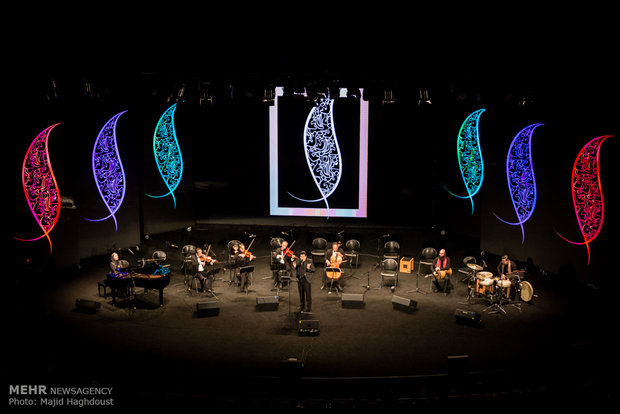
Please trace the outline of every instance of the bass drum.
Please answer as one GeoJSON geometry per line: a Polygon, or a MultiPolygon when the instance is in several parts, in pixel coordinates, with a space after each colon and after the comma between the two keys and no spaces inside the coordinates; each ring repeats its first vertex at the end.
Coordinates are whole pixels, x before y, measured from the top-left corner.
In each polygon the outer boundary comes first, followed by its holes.
{"type": "Polygon", "coordinates": [[[534,295],[533,287],[532,286],[529,282],[525,281],[521,281],[520,284],[520,295],[521,299],[525,302],[530,302],[532,299],[534,295]]]}

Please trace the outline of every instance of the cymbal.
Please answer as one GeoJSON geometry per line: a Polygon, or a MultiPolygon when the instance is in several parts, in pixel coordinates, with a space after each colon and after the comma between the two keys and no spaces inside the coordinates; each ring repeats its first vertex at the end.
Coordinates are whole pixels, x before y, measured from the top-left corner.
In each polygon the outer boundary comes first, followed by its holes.
{"type": "Polygon", "coordinates": [[[467,263],[467,267],[472,268],[470,269],[476,270],[478,271],[483,269],[483,267],[479,265],[472,263],[467,263]]]}
{"type": "Polygon", "coordinates": [[[476,274],[476,277],[479,279],[488,279],[493,277],[493,276],[492,272],[485,271],[481,271],[476,274]]]}

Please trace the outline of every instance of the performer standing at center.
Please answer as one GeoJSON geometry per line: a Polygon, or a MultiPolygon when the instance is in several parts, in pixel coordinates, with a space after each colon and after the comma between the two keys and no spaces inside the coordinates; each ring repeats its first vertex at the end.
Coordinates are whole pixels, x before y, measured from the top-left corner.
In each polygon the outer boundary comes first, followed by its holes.
{"type": "Polygon", "coordinates": [[[296,271],[298,282],[298,287],[300,299],[300,305],[299,310],[302,312],[311,312],[311,286],[312,274],[315,270],[313,262],[307,258],[306,252],[302,251],[292,262],[292,266],[296,271]]]}

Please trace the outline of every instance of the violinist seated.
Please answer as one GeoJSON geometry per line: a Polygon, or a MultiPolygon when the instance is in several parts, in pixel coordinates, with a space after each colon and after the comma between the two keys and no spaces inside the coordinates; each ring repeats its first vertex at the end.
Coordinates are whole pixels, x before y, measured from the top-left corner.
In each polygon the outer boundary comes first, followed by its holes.
{"type": "Polygon", "coordinates": [[[323,279],[321,289],[323,289],[327,286],[331,286],[335,285],[338,290],[342,291],[343,285],[343,278],[341,277],[343,270],[341,269],[341,265],[344,261],[344,251],[337,242],[333,242],[331,248],[326,251],[325,258],[325,265],[326,269],[323,275],[323,279]],[[330,271],[331,268],[336,268],[340,269],[340,274],[336,281],[333,276],[338,274],[330,271]]]}
{"type": "Polygon", "coordinates": [[[202,248],[197,248],[195,255],[190,256],[191,260],[191,267],[194,272],[194,276],[200,280],[202,291],[213,293],[212,284],[213,286],[213,276],[208,274],[207,269],[210,266],[212,266],[218,261],[204,254],[202,248]]]}
{"type": "Polygon", "coordinates": [[[235,266],[235,277],[239,285],[240,291],[245,291],[249,286],[249,275],[247,272],[241,273],[240,270],[241,267],[248,266],[252,261],[256,259],[256,256],[246,249],[245,245],[242,243],[238,245],[233,245],[233,251],[235,266]]]}
{"type": "MultiPolygon", "coordinates": [[[[283,240],[280,247],[279,247],[272,252],[272,257],[275,263],[281,265],[283,269],[287,271],[289,275],[292,275],[292,260],[296,258],[287,241],[283,240]]],[[[279,286],[281,289],[286,283],[281,280],[279,270],[272,270],[273,279],[274,283],[274,287],[279,286]]]]}

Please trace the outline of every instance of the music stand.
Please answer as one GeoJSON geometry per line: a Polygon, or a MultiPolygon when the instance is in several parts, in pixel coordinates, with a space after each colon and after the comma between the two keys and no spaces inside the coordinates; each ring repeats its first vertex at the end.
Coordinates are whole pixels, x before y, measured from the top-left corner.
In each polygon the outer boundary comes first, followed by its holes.
{"type": "MultiPolygon", "coordinates": [[[[342,276],[342,269],[338,268],[330,267],[328,267],[324,269],[326,273],[329,272],[340,273],[340,277],[338,279],[339,281],[342,276]]],[[[333,289],[334,280],[336,279],[332,278],[329,278],[331,279],[330,284],[330,286],[328,290],[328,294],[331,294],[332,289],[333,289]]],[[[340,297],[339,293],[339,289],[337,287],[336,289],[337,293],[340,297]]]]}
{"type": "MultiPolygon", "coordinates": [[[[254,267],[253,265],[247,265],[249,266],[244,266],[240,267],[240,276],[244,273],[248,273],[251,275],[253,275],[254,267]]],[[[245,290],[246,296],[248,292],[248,291],[247,287],[245,290]]],[[[245,277],[249,277],[249,274],[248,276],[245,277]]]]}
{"type": "Polygon", "coordinates": [[[416,288],[412,290],[407,291],[407,293],[416,293],[427,294],[427,292],[422,291],[419,287],[419,276],[420,276],[419,272],[417,272],[416,277],[416,288]]]}
{"type": "MultiPolygon", "coordinates": [[[[207,276],[208,277],[213,277],[214,282],[215,280],[215,274],[219,273],[220,272],[222,268],[220,267],[215,267],[217,268],[208,269],[206,270],[207,276]]],[[[219,299],[216,295],[213,289],[211,289],[210,292],[218,301],[219,299]]]]}

